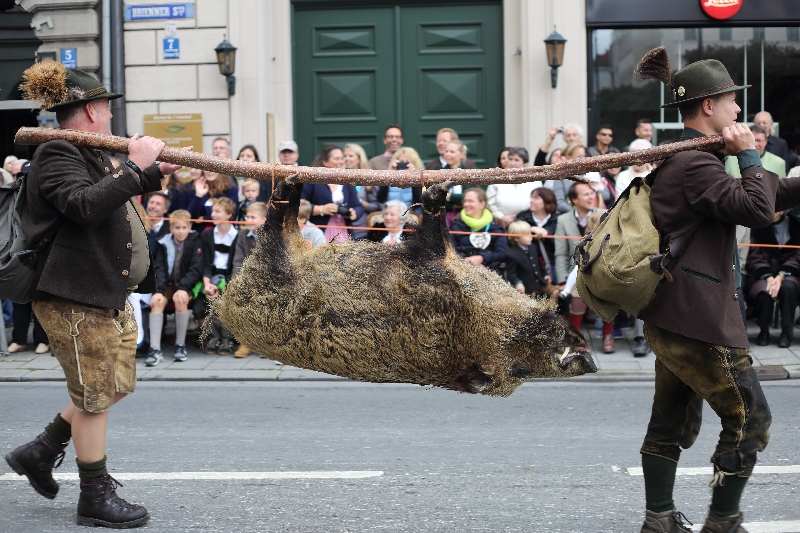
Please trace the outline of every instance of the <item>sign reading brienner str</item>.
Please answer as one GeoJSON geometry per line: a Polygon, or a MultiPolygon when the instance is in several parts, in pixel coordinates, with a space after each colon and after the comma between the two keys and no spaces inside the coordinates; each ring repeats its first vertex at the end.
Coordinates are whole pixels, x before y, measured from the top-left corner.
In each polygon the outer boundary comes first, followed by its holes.
{"type": "Polygon", "coordinates": [[[182,3],[178,4],[162,4],[140,5],[125,5],[124,19],[126,22],[168,19],[182,19],[194,17],[194,3],[182,3]]]}

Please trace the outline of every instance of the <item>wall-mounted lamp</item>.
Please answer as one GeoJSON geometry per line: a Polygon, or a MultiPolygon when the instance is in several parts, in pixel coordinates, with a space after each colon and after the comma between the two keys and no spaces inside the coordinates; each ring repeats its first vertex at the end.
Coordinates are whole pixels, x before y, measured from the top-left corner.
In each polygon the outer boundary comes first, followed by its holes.
{"type": "Polygon", "coordinates": [[[235,76],[233,75],[235,70],[235,56],[237,48],[225,39],[215,48],[220,73],[226,77],[228,85],[228,94],[232,96],[235,94],[235,76]]]}
{"type": "Polygon", "coordinates": [[[563,59],[564,47],[567,40],[556,31],[554,26],[554,32],[549,35],[547,39],[544,40],[546,47],[548,63],[551,68],[551,82],[552,88],[557,88],[557,70],[563,63],[563,59]]]}

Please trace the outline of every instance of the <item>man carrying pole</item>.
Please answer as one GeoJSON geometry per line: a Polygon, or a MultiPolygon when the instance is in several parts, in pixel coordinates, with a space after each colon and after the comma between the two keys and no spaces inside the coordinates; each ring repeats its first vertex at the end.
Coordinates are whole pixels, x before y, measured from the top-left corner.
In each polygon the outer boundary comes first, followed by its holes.
{"type": "MultiPolygon", "coordinates": [[[[160,179],[180,168],[176,165],[154,163],[165,144],[156,138],[134,136],[129,143],[130,160],[116,169],[105,154],[95,149],[77,148],[64,141],[51,141],[38,146],[27,179],[27,207],[21,217],[26,242],[35,252],[32,266],[36,270],[30,294],[34,312],[49,336],[53,353],[63,368],[71,401],[37,438],[4,456],[16,473],[27,476],[36,492],[53,500],[59,489],[51,470],[61,464],[70,438],[75,445],[81,490],[77,512],[77,524],[125,529],[143,524],[150,518],[145,507],[128,503],[115,494],[118,484],[106,470],[105,440],[108,412],[113,404],[134,391],[136,381],[135,360],[137,328],[127,296],[131,291],[153,292],[155,287],[151,257],[143,224],[131,202],[133,195],[161,190],[160,179]]],[[[96,79],[79,70],[68,69],[53,60],[35,64],[24,73],[22,88],[26,98],[40,101],[43,109],[54,110],[61,127],[88,132],[110,134],[109,100],[123,96],[109,92],[96,79]]]]}

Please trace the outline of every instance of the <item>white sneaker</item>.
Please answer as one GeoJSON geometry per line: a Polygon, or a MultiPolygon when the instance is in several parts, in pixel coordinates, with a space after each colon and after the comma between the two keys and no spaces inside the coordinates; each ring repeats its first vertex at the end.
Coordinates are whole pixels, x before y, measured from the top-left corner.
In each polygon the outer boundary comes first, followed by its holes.
{"type": "Polygon", "coordinates": [[[49,352],[50,348],[48,344],[40,343],[36,346],[35,353],[38,354],[44,354],[49,352]]]}

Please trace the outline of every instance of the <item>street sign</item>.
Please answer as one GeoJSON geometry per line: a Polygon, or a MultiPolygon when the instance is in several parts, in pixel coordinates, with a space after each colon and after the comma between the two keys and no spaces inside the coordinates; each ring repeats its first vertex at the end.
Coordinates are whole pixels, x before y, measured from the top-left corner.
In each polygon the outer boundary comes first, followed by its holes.
{"type": "Polygon", "coordinates": [[[180,59],[180,42],[179,38],[163,38],[163,55],[164,59],[180,59]]]}
{"type": "Polygon", "coordinates": [[[73,48],[61,48],[60,51],[60,61],[65,67],[75,69],[77,68],[77,50],[73,48]]]}
{"type": "Polygon", "coordinates": [[[179,19],[194,18],[194,3],[182,3],[178,4],[164,4],[142,5],[125,5],[124,19],[126,22],[168,19],[179,19]]]}

